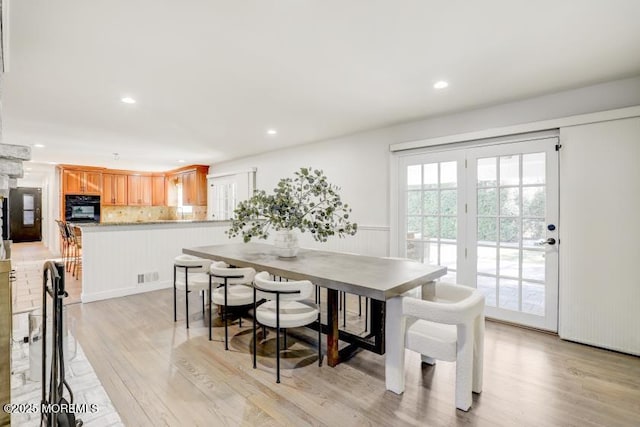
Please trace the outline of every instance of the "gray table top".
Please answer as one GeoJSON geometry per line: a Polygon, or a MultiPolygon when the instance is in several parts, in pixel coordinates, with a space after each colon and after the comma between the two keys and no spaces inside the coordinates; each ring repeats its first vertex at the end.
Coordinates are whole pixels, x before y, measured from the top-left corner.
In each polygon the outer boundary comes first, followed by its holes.
{"type": "Polygon", "coordinates": [[[308,280],[317,285],[383,301],[438,278],[446,274],[446,267],[425,264],[404,260],[382,258],[353,254],[300,248],[297,256],[292,258],[281,258],[274,254],[272,245],[257,243],[235,243],[182,249],[183,253],[215,260],[220,260],[237,267],[252,267],[258,272],[263,271],[294,280],[308,280]]]}

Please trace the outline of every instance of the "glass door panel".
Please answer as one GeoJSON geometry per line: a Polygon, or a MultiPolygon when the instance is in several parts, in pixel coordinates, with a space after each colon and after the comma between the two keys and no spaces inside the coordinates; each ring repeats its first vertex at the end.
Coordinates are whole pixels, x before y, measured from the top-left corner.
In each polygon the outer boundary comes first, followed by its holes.
{"type": "Polygon", "coordinates": [[[448,274],[443,280],[476,287],[486,296],[486,316],[548,330],[557,330],[558,245],[541,243],[558,236],[558,188],[557,137],[469,148],[410,156],[403,158],[400,180],[400,253],[417,261],[447,266],[448,274]]]}
{"type": "Polygon", "coordinates": [[[469,230],[467,241],[470,256],[477,262],[470,262],[467,279],[485,294],[486,312],[488,316],[544,329],[557,330],[557,246],[540,244],[549,237],[557,237],[558,206],[557,201],[557,154],[555,150],[556,138],[549,139],[467,149],[467,186],[471,188],[467,221],[475,223],[469,230]]]}
{"type": "Polygon", "coordinates": [[[443,280],[456,282],[461,256],[459,241],[464,232],[460,226],[461,219],[464,223],[463,201],[460,195],[459,183],[464,183],[464,174],[459,166],[465,162],[460,154],[451,155],[446,153],[428,156],[429,161],[424,161],[420,158],[412,159],[416,164],[407,164],[403,170],[404,195],[401,202],[404,206],[402,219],[404,232],[401,252],[405,252],[406,257],[425,263],[444,265],[448,267],[448,273],[443,280]]]}

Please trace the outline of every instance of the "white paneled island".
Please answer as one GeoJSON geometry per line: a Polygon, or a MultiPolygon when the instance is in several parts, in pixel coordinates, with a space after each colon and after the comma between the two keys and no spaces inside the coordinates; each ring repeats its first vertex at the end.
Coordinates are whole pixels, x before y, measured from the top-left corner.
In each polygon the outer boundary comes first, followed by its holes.
{"type": "Polygon", "coordinates": [[[225,232],[230,226],[230,221],[159,221],[155,222],[127,223],[76,224],[82,229],[82,288],[81,299],[83,303],[124,296],[172,287],[174,258],[181,253],[183,248],[239,241],[235,239],[229,240],[225,232]]]}

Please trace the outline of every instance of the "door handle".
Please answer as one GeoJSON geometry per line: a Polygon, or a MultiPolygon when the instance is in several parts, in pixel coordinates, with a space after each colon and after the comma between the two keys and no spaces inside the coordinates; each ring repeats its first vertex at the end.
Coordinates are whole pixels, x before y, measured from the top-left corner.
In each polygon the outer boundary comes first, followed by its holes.
{"type": "Polygon", "coordinates": [[[554,238],[549,238],[545,240],[543,239],[542,239],[535,243],[539,246],[550,245],[555,245],[556,243],[556,239],[554,238]]]}

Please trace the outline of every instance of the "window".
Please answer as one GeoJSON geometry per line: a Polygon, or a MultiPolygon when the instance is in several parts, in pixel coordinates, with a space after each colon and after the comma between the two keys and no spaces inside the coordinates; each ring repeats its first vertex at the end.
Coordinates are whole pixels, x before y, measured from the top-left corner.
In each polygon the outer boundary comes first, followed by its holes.
{"type": "Polygon", "coordinates": [[[35,224],[34,197],[34,196],[29,194],[23,194],[23,227],[33,227],[35,224]]]}
{"type": "Polygon", "coordinates": [[[177,186],[177,201],[178,213],[187,214],[189,214],[193,212],[193,207],[191,206],[183,205],[183,188],[182,183],[178,183],[177,186]]]}

